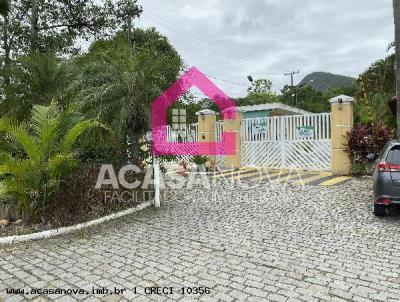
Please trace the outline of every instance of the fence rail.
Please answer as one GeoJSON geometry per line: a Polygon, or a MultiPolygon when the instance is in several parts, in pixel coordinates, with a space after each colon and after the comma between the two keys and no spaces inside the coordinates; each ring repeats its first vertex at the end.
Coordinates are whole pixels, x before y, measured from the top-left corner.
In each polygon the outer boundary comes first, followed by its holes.
{"type": "Polygon", "coordinates": [[[323,113],[317,114],[286,116],[263,118],[243,119],[241,133],[242,141],[242,165],[251,165],[281,168],[296,168],[310,170],[330,170],[332,158],[331,129],[331,113],[323,113]]]}
{"type": "Polygon", "coordinates": [[[331,139],[331,113],[323,113],[321,114],[299,115],[264,118],[260,118],[244,119],[242,122],[242,140],[247,142],[262,141],[273,141],[282,140],[291,141],[302,140],[300,141],[309,140],[318,140],[331,139]],[[309,129],[312,134],[306,137],[299,136],[300,128],[309,129]]]}
{"type": "Polygon", "coordinates": [[[193,124],[191,125],[187,125],[183,127],[182,127],[178,130],[173,129],[171,126],[164,126],[166,127],[167,139],[166,137],[167,142],[175,143],[180,142],[198,142],[198,124],[193,124]]]}

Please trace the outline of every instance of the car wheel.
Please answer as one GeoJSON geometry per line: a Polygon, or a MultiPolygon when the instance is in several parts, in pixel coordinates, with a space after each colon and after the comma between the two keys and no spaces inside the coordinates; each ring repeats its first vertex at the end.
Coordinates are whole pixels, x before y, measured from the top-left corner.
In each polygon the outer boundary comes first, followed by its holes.
{"type": "Polygon", "coordinates": [[[374,212],[375,216],[382,217],[384,217],[386,214],[386,206],[384,205],[378,204],[374,204],[374,212]]]}

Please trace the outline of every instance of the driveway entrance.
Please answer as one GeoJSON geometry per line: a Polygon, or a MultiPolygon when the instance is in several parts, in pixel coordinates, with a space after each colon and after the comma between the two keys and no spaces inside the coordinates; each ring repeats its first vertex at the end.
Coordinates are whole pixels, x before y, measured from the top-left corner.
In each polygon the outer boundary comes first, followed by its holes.
{"type": "Polygon", "coordinates": [[[12,301],[45,301],[49,298],[56,301],[174,301],[182,299],[204,301],[400,301],[399,249],[400,233],[392,231],[399,228],[399,217],[389,217],[384,220],[375,218],[371,212],[371,181],[353,179],[346,183],[335,187],[289,187],[265,184],[257,189],[231,189],[228,181],[217,182],[212,190],[198,187],[176,192],[167,192],[166,201],[159,210],[149,209],[87,231],[73,235],[4,248],[0,248],[0,297],[12,301]],[[87,290],[89,294],[57,295],[6,295],[5,288],[81,288],[87,290]],[[174,289],[172,294],[151,295],[145,293],[148,287],[170,287],[174,289]],[[122,294],[92,293],[93,288],[126,289],[122,294]],[[204,287],[210,288],[210,294],[188,294],[185,289],[204,287]]]}

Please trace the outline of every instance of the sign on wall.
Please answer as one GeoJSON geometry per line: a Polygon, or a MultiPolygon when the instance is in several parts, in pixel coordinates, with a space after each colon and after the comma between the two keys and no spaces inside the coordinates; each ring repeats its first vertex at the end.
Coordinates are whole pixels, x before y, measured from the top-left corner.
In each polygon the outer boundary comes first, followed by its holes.
{"type": "Polygon", "coordinates": [[[257,124],[252,126],[252,131],[253,135],[258,135],[267,133],[266,132],[266,124],[257,124]]]}
{"type": "Polygon", "coordinates": [[[314,137],[315,128],[312,126],[303,126],[299,127],[296,127],[296,134],[298,139],[313,139],[314,137]]]}

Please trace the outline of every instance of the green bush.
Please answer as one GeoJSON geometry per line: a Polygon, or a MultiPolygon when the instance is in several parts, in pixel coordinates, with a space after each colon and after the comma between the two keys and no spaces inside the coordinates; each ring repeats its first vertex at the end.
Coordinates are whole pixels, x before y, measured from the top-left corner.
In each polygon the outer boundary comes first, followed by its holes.
{"type": "Polygon", "coordinates": [[[365,160],[353,160],[352,163],[351,169],[350,171],[351,175],[356,176],[371,175],[373,171],[373,164],[371,161],[365,160]]]}
{"type": "Polygon", "coordinates": [[[197,165],[205,165],[207,163],[208,159],[208,157],[207,156],[203,156],[197,155],[193,157],[192,161],[197,165]]]}
{"type": "Polygon", "coordinates": [[[14,206],[16,203],[17,202],[13,196],[9,195],[8,196],[5,192],[4,184],[0,182],[0,206],[14,206]]]}
{"type": "Polygon", "coordinates": [[[113,162],[113,151],[111,146],[99,145],[101,146],[93,145],[88,145],[84,147],[83,147],[78,156],[79,160],[86,163],[98,163],[100,164],[105,163],[109,163],[113,162]]]}
{"type": "Polygon", "coordinates": [[[2,191],[0,194],[4,196],[12,196],[17,202],[17,206],[24,216],[38,219],[41,214],[55,192],[57,192],[61,182],[69,178],[79,163],[75,144],[80,135],[89,129],[104,126],[93,120],[83,120],[75,114],[68,112],[58,112],[55,103],[47,107],[43,106],[35,106],[32,111],[31,125],[20,123],[15,119],[7,117],[0,119],[0,131],[9,138],[8,143],[0,152],[0,175],[2,191]],[[17,153],[9,151],[16,147],[24,152],[17,153]]]}
{"type": "Polygon", "coordinates": [[[346,134],[347,138],[347,143],[346,150],[350,155],[352,163],[351,171],[353,175],[362,175],[371,174],[372,172],[373,163],[366,157],[371,154],[379,154],[387,142],[394,138],[394,131],[384,125],[383,121],[376,121],[372,126],[366,125],[356,124],[351,131],[346,134]]]}

